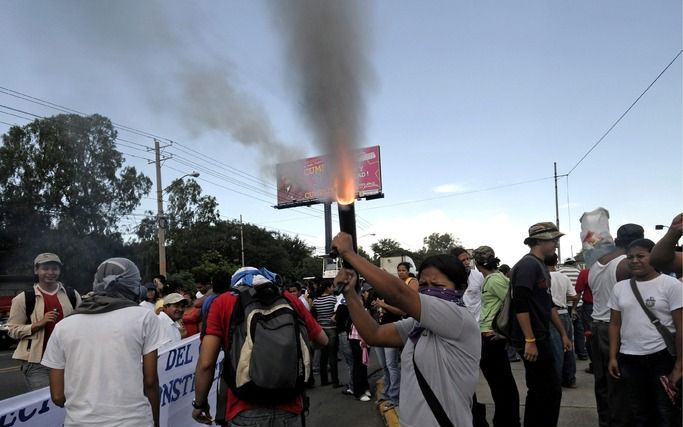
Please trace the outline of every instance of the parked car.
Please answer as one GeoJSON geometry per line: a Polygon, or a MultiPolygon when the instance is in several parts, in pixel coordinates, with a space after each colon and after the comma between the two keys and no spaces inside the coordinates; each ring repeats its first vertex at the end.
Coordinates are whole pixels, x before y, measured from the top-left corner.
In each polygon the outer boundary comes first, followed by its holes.
{"type": "Polygon", "coordinates": [[[17,340],[11,338],[8,333],[9,328],[7,324],[8,317],[0,318],[0,350],[6,350],[12,348],[17,344],[17,340]]]}

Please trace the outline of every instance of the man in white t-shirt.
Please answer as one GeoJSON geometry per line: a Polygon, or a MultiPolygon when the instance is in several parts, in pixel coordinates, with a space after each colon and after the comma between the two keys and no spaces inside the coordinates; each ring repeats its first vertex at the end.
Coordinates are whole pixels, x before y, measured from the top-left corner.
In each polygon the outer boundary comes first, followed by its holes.
{"type": "Polygon", "coordinates": [[[610,311],[608,303],[615,285],[618,281],[627,279],[631,277],[626,258],[626,249],[630,243],[644,237],[644,229],[638,224],[625,224],[618,229],[615,241],[616,248],[611,252],[601,257],[590,267],[588,280],[593,296],[592,330],[591,347],[594,378],[594,386],[600,427],[619,427],[632,425],[633,417],[627,403],[627,398],[624,388],[619,386],[618,381],[612,378],[608,373],[609,351],[609,329],[610,311]]]}
{"type": "MultiPolygon", "coordinates": [[[[557,270],[558,258],[557,254],[552,254],[544,259],[545,263],[549,270],[551,279],[551,293],[553,304],[557,309],[558,315],[569,338],[573,342],[573,323],[569,311],[569,304],[573,303],[577,298],[576,291],[569,277],[557,270]]],[[[576,388],[576,359],[573,351],[564,351],[561,337],[555,328],[551,328],[550,332],[553,345],[553,351],[555,359],[555,366],[563,387],[570,388],[576,388]]]]}
{"type": "Polygon", "coordinates": [[[97,270],[93,286],[94,294],[85,300],[75,312],[56,325],[41,363],[50,369],[50,392],[53,403],[66,408],[65,427],[101,426],[116,427],[146,427],[159,425],[159,388],[157,372],[157,349],[165,342],[159,323],[153,312],[138,305],[139,301],[145,296],[146,290],[140,283],[140,275],[137,268],[130,260],[123,258],[111,258],[101,264],[97,270]]]}
{"type": "Polygon", "coordinates": [[[168,344],[180,342],[182,338],[180,320],[182,320],[185,310],[189,306],[189,301],[182,295],[178,293],[172,293],[163,298],[163,305],[161,310],[158,315],[158,318],[161,326],[162,332],[168,341],[168,344]]]}
{"type": "Polygon", "coordinates": [[[468,280],[467,287],[464,293],[463,300],[467,308],[473,315],[476,321],[479,322],[481,307],[481,288],[484,282],[484,275],[476,269],[472,267],[471,256],[467,250],[461,247],[456,247],[451,250],[451,254],[457,257],[463,264],[468,274],[468,280]]]}

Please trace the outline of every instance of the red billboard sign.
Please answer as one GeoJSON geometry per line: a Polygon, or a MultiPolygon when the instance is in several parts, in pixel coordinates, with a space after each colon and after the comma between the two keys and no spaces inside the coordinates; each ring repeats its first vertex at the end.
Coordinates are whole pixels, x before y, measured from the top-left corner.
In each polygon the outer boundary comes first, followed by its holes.
{"type": "MultiPolygon", "coordinates": [[[[335,198],[329,174],[329,156],[318,156],[276,165],[277,183],[277,208],[283,208],[320,203],[335,198]]],[[[356,150],[358,161],[357,188],[356,198],[364,198],[381,197],[382,193],[380,152],[379,145],[356,150]]]]}

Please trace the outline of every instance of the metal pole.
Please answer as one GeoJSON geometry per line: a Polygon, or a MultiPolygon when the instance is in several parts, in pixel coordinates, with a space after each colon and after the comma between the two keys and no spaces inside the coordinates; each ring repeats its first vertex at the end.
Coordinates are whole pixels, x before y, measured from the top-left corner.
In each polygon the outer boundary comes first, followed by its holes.
{"type": "Polygon", "coordinates": [[[159,274],[166,275],[166,264],[165,241],[165,228],[166,226],[163,209],[163,193],[161,181],[161,158],[159,141],[154,139],[155,147],[156,182],[157,190],[157,206],[158,212],[157,216],[158,236],[159,268],[159,274]]]}
{"type": "Polygon", "coordinates": [[[244,267],[245,265],[245,259],[244,244],[243,223],[242,219],[242,215],[240,215],[240,228],[241,248],[241,266],[244,267]]]}
{"type": "MultiPolygon", "coordinates": [[[[558,179],[557,172],[557,165],[554,161],[554,174],[555,196],[556,219],[556,225],[559,231],[560,225],[559,213],[558,192],[558,187],[557,183],[558,179]]],[[[559,239],[557,244],[558,250],[558,258],[560,263],[562,262],[560,244],[559,239]]]]}
{"type": "Polygon", "coordinates": [[[332,230],[331,202],[327,201],[324,204],[325,242],[325,254],[330,254],[331,250],[332,230]]]}

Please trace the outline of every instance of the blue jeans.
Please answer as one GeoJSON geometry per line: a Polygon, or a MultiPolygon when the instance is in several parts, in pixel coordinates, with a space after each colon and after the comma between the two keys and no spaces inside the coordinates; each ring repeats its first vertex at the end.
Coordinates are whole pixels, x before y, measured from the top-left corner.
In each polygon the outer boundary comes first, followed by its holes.
{"type": "Polygon", "coordinates": [[[23,362],[21,366],[21,370],[24,375],[27,387],[31,391],[43,388],[49,386],[49,376],[50,368],[44,366],[39,363],[23,362]]]}
{"type": "MultiPolygon", "coordinates": [[[[550,325],[551,340],[553,347],[553,353],[555,361],[555,366],[558,377],[564,386],[576,383],[576,360],[574,351],[565,352],[563,348],[561,336],[554,326],[550,325]]],[[[573,336],[573,324],[569,314],[560,314],[559,317],[570,340],[573,336]]]]}
{"type": "Polygon", "coordinates": [[[258,408],[241,412],[230,421],[228,426],[235,427],[302,427],[301,415],[275,409],[265,408],[258,408]]]}
{"type": "Polygon", "coordinates": [[[628,405],[632,408],[635,421],[635,427],[646,427],[653,425],[660,427],[672,427],[681,425],[680,417],[665,392],[658,377],[668,375],[674,367],[675,359],[666,349],[656,353],[647,355],[634,355],[618,354],[618,361],[621,374],[620,384],[626,389],[628,398],[628,405]]]}
{"type": "Polygon", "coordinates": [[[391,347],[375,347],[375,351],[378,357],[379,362],[383,369],[384,373],[384,382],[385,386],[383,394],[380,398],[382,398],[396,405],[399,405],[400,379],[400,373],[401,369],[400,364],[400,349],[391,347]]]}
{"type": "Polygon", "coordinates": [[[342,332],[338,334],[339,349],[348,368],[349,377],[349,381],[348,388],[353,390],[353,370],[352,372],[353,364],[353,354],[350,347],[347,332],[342,332]]]}

